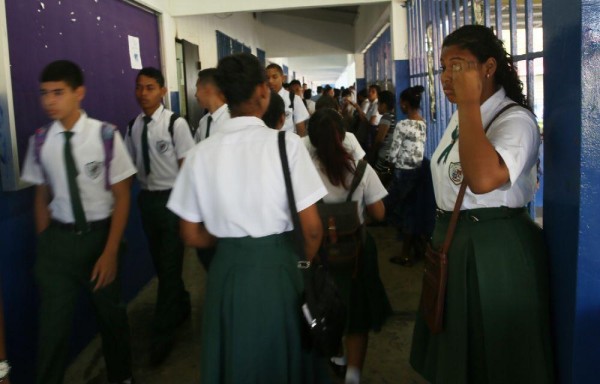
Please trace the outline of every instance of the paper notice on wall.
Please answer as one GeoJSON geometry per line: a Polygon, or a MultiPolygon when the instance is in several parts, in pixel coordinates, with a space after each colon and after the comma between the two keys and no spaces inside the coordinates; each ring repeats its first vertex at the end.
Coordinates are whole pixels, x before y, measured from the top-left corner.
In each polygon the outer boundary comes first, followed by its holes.
{"type": "Polygon", "coordinates": [[[142,65],[140,49],[139,38],[134,36],[128,35],[129,49],[130,58],[131,64],[131,69],[142,69],[142,65]]]}

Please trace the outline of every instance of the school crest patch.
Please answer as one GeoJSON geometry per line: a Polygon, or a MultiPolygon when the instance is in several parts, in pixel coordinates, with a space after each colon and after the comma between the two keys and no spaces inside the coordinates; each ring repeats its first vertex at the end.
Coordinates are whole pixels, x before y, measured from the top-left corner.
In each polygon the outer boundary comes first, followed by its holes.
{"type": "Polygon", "coordinates": [[[164,153],[168,150],[170,145],[168,141],[161,140],[156,143],[156,150],[160,153],[164,153]]]}
{"type": "Polygon", "coordinates": [[[455,185],[459,185],[462,183],[463,179],[463,173],[462,169],[461,164],[460,162],[451,162],[449,166],[449,171],[448,169],[450,179],[455,185]]]}
{"type": "Polygon", "coordinates": [[[86,163],[84,167],[86,176],[91,179],[93,180],[97,179],[100,175],[102,170],[103,164],[103,162],[93,161],[94,162],[86,163]]]}

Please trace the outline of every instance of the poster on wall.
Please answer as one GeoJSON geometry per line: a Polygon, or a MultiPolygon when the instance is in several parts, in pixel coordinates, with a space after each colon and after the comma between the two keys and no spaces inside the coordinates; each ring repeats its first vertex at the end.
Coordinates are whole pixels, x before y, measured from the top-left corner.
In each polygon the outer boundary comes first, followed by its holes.
{"type": "Polygon", "coordinates": [[[132,69],[143,69],[141,57],[139,38],[134,36],[128,35],[129,50],[131,66],[132,69]]]}

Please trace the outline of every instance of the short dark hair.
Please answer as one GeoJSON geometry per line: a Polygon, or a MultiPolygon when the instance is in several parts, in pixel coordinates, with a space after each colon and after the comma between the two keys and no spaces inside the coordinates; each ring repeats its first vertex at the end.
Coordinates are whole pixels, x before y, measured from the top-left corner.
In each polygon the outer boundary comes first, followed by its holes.
{"type": "Polygon", "coordinates": [[[380,92],[378,95],[378,103],[381,104],[385,104],[388,110],[394,110],[395,106],[395,96],[393,92],[387,90],[380,92]]]}
{"type": "Polygon", "coordinates": [[[375,84],[371,84],[368,88],[370,89],[368,90],[375,89],[377,93],[378,95],[381,91],[381,87],[379,85],[375,84]]]}
{"type": "Polygon", "coordinates": [[[224,95],[230,108],[234,109],[250,99],[254,93],[257,86],[266,81],[266,76],[264,68],[258,59],[251,54],[245,53],[241,53],[225,57],[219,61],[215,77],[217,85],[224,95]]]}
{"type": "Polygon", "coordinates": [[[317,101],[315,105],[315,110],[326,109],[332,109],[336,111],[339,111],[340,107],[338,102],[335,98],[325,94],[320,97],[317,101]]]}
{"type": "Polygon", "coordinates": [[[292,80],[289,84],[289,86],[297,85],[301,87],[301,85],[300,81],[295,79],[296,80],[292,80]]]}
{"type": "Polygon", "coordinates": [[[266,70],[273,69],[277,70],[281,75],[284,75],[283,70],[281,66],[275,63],[270,63],[266,68],[266,70]]]}
{"type": "Polygon", "coordinates": [[[208,68],[198,72],[198,83],[204,84],[211,83],[216,85],[216,82],[215,77],[217,72],[217,68],[208,68]]]}
{"type": "Polygon", "coordinates": [[[346,97],[351,95],[351,91],[349,89],[345,89],[341,91],[341,97],[346,97]]]}
{"type": "Polygon", "coordinates": [[[162,73],[159,69],[152,67],[146,67],[141,69],[138,73],[136,77],[136,83],[139,78],[139,77],[143,75],[144,76],[155,79],[160,87],[164,87],[165,83],[164,77],[162,73]]]}
{"type": "Polygon", "coordinates": [[[66,60],[58,60],[50,63],[43,69],[39,77],[39,82],[42,83],[46,82],[63,81],[71,88],[74,89],[84,85],[84,77],[81,68],[73,62],[66,60]]]}
{"type": "Polygon", "coordinates": [[[323,91],[323,87],[321,86],[317,86],[317,93],[321,93],[323,91]]]}
{"type": "Polygon", "coordinates": [[[276,92],[271,92],[270,102],[268,108],[262,118],[262,119],[269,128],[275,128],[281,117],[285,112],[285,104],[282,98],[276,92]]]}
{"type": "Polygon", "coordinates": [[[312,96],[312,91],[309,87],[309,89],[306,89],[303,94],[304,99],[310,99],[312,96]]]}

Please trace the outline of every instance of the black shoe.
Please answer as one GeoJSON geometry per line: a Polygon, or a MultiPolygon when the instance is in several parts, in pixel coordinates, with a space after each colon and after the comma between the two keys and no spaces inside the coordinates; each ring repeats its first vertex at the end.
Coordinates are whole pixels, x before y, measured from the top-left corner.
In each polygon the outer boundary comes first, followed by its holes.
{"type": "Polygon", "coordinates": [[[132,376],[131,378],[116,382],[117,383],[110,383],[113,384],[134,384],[136,383],[132,376]]]}
{"type": "Polygon", "coordinates": [[[412,267],[413,265],[413,260],[410,258],[405,258],[394,256],[389,259],[390,262],[396,264],[406,267],[412,267]]]}
{"type": "Polygon", "coordinates": [[[170,353],[172,349],[172,341],[164,341],[162,342],[154,342],[151,347],[150,354],[150,366],[157,366],[163,363],[166,359],[170,353]]]}

